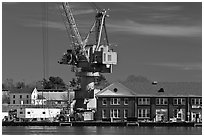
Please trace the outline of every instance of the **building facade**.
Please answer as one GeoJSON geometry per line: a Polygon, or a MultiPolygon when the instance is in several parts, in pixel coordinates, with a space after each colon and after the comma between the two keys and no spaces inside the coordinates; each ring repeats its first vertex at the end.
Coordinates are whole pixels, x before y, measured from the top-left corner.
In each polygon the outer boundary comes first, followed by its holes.
{"type": "Polygon", "coordinates": [[[14,89],[10,91],[9,97],[10,101],[10,105],[18,105],[31,104],[31,94],[33,90],[34,89],[27,88],[23,88],[25,89],[14,89]]]}
{"type": "MultiPolygon", "coordinates": [[[[151,85],[148,89],[146,84],[144,84],[144,89],[140,84],[140,93],[138,93],[125,87],[125,86],[117,82],[107,87],[96,94],[97,102],[97,120],[101,120],[109,118],[116,119],[124,121],[128,118],[135,118],[139,121],[144,121],[165,122],[169,121],[178,122],[187,121],[198,122],[202,122],[202,96],[196,95],[180,95],[178,94],[174,95],[171,91],[169,95],[169,93],[165,93],[167,88],[169,92],[170,91],[168,86],[162,86],[162,93],[160,87],[155,87],[151,85]],[[142,91],[141,90],[149,90],[148,94],[142,91]]],[[[175,91],[179,85],[176,86],[171,85],[175,91]]],[[[180,89],[182,88],[178,88],[178,90],[180,89]]]]}

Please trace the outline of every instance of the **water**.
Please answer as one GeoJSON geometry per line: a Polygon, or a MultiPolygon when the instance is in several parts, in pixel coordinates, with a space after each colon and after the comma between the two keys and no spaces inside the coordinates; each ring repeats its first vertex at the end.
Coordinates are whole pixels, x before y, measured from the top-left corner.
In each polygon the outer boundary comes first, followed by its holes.
{"type": "Polygon", "coordinates": [[[2,134],[5,135],[201,135],[202,133],[202,127],[114,127],[109,126],[103,127],[90,126],[78,127],[72,127],[66,126],[68,127],[52,126],[24,126],[26,127],[20,126],[15,126],[17,127],[11,126],[7,126],[9,127],[2,127],[2,134]]]}

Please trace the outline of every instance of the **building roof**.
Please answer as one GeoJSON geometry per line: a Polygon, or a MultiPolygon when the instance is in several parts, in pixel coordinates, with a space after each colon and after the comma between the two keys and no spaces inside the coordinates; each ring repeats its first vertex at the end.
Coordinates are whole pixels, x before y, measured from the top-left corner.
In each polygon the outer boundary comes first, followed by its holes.
{"type": "Polygon", "coordinates": [[[34,89],[32,88],[21,88],[19,89],[11,89],[10,92],[11,94],[15,94],[13,93],[18,94],[24,94],[22,93],[26,94],[24,93],[31,94],[32,93],[34,89]]]}
{"type": "Polygon", "coordinates": [[[129,89],[120,83],[118,82],[116,82],[108,86],[102,90],[97,93],[96,92],[96,96],[119,96],[134,97],[135,95],[135,93],[130,89],[129,89]]]}
{"type": "MultiPolygon", "coordinates": [[[[68,92],[66,91],[62,92],[37,92],[39,93],[37,94],[42,96],[43,94],[43,97],[47,99],[48,100],[58,100],[59,101],[68,100],[68,92]]],[[[70,95],[69,99],[70,97],[70,100],[73,100],[74,96],[74,92],[70,92],[69,96],[70,95]]]]}
{"type": "Polygon", "coordinates": [[[123,97],[132,96],[142,96],[169,97],[202,97],[202,84],[198,82],[163,82],[155,84],[153,84],[149,82],[145,82],[129,83],[125,83],[124,85],[118,82],[116,82],[105,88],[96,94],[96,96],[125,96],[123,97]],[[114,88],[118,88],[117,92],[114,92],[114,88]]]}
{"type": "Polygon", "coordinates": [[[67,89],[37,89],[39,93],[40,92],[63,92],[67,89]]]}
{"type": "Polygon", "coordinates": [[[125,86],[129,88],[135,92],[136,96],[202,96],[202,84],[198,82],[162,82],[155,84],[149,83],[151,82],[143,83],[138,82],[140,83],[126,83],[125,86]],[[162,91],[163,89],[163,93],[162,91]]]}

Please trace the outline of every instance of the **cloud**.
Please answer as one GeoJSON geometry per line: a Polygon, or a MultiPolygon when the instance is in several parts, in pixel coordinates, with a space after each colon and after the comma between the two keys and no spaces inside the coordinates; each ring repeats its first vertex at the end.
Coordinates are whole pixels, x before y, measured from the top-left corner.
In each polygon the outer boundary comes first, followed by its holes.
{"type": "Polygon", "coordinates": [[[110,26],[110,31],[114,32],[118,32],[125,33],[123,32],[130,33],[141,35],[151,35],[160,36],[181,37],[201,37],[202,31],[201,26],[197,25],[191,25],[185,26],[177,25],[172,25],[154,24],[142,24],[135,22],[131,20],[125,20],[127,21],[113,22],[112,23],[107,25],[109,28],[110,26]]]}
{"type": "MultiPolygon", "coordinates": [[[[49,29],[50,28],[62,30],[65,30],[65,24],[64,26],[63,22],[48,21],[47,24],[49,29]]],[[[28,27],[42,27],[43,22],[38,20],[31,20],[33,21],[29,20],[31,21],[24,21],[22,24],[23,26],[28,27]]]]}
{"type": "Polygon", "coordinates": [[[77,10],[73,11],[73,15],[81,15],[86,14],[95,13],[95,10],[89,9],[85,10],[77,10]]]}
{"type": "Polygon", "coordinates": [[[182,70],[202,70],[202,63],[153,63],[149,65],[160,66],[165,67],[174,68],[182,70]]]}

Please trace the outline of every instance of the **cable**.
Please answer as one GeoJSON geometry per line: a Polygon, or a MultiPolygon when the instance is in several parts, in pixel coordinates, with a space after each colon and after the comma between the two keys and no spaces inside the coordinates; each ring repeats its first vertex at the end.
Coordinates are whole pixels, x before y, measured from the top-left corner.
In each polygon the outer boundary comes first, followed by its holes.
{"type": "MultiPolygon", "coordinates": [[[[64,13],[61,9],[61,4],[59,3],[57,3],[58,7],[57,5],[58,9],[59,12],[65,27],[67,35],[69,40],[71,41],[71,35],[69,31],[69,28],[67,27],[65,17],[63,15],[64,13]]],[[[68,43],[69,45],[69,42],[68,43]]]]}
{"type": "Polygon", "coordinates": [[[90,2],[90,6],[97,11],[97,12],[101,10],[94,2],[90,2]]]}
{"type": "MultiPolygon", "coordinates": [[[[46,2],[42,3],[42,33],[43,37],[42,35],[43,39],[43,79],[45,80],[48,76],[48,58],[49,60],[48,55],[48,3],[44,3],[46,2]]],[[[43,91],[42,94],[42,105],[44,108],[43,103],[43,91]]],[[[45,83],[43,81],[43,88],[45,87],[45,83]]]]}

